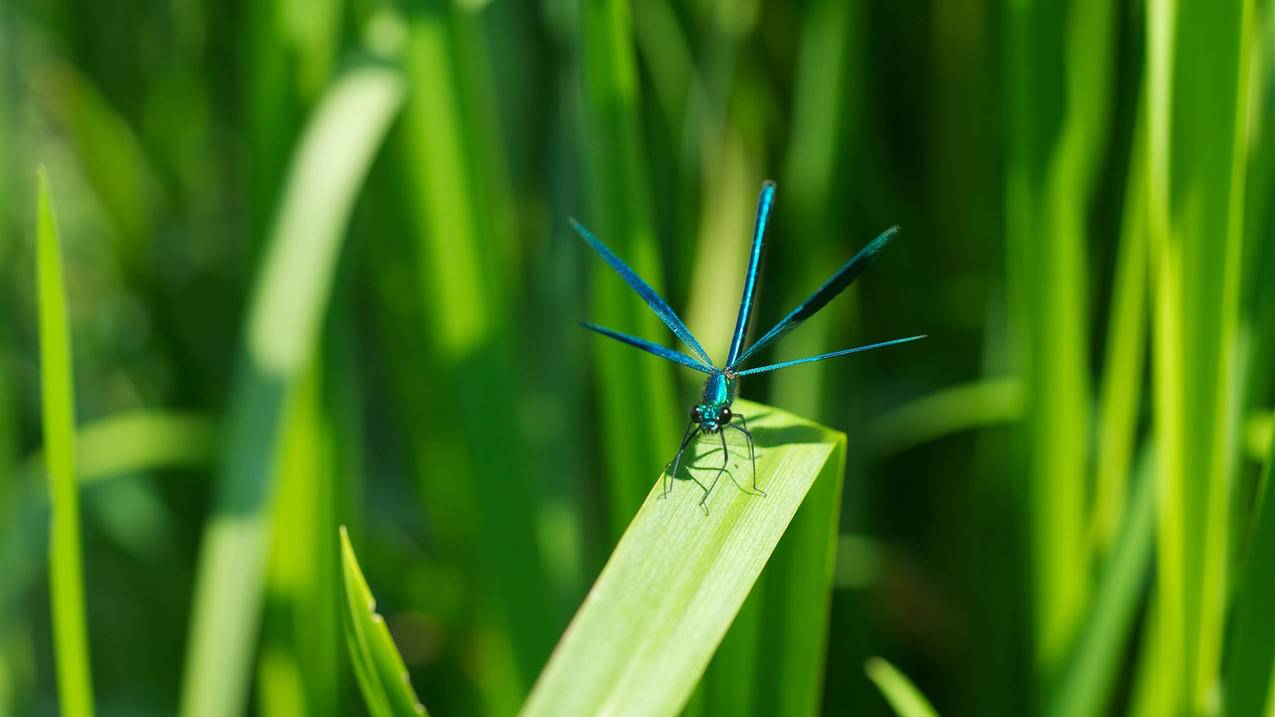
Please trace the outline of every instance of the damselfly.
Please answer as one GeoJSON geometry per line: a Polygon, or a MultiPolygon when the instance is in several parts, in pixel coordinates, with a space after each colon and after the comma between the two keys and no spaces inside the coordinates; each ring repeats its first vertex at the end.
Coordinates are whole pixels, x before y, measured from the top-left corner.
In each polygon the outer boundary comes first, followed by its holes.
{"type": "Polygon", "coordinates": [[[704,434],[721,437],[724,463],[708,486],[695,479],[705,493],[698,504],[707,511],[705,502],[729,465],[725,429],[736,429],[746,438],[752,467],[752,489],[756,494],[765,495],[757,486],[755,444],[745,416],[732,410],[741,377],[921,339],[924,335],[891,340],[753,368],[741,368],[756,352],[787,334],[815,314],[852,283],[898,231],[898,226],[886,230],[840,268],[807,298],[745,350],[743,345],[754,303],[763,239],[775,198],[775,183],[768,181],[762,185],[753,237],[738,315],[727,358],[723,366],[717,367],[684,323],[662,297],[586,228],[572,219],[572,227],[646,302],[655,314],[696,356],[691,356],[643,339],[586,322],[581,322],[585,328],[708,375],[700,402],[691,408],[689,421],[675,457],[665,466],[663,498],[670,492],[670,477],[675,478],[685,451],[697,436],[704,434]]]}

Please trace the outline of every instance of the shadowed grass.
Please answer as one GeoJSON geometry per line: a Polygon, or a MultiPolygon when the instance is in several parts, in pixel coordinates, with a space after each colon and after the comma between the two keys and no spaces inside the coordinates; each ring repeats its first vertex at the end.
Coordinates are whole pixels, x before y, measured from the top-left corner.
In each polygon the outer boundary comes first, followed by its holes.
{"type": "Polygon", "coordinates": [[[50,594],[59,701],[62,713],[71,717],[87,717],[93,715],[93,692],[90,670],[81,553],[79,502],[75,450],[75,411],[70,332],[67,315],[60,239],[47,177],[42,167],[39,173],[37,220],[37,281],[39,300],[40,369],[43,422],[51,505],[49,559],[50,594]]]}

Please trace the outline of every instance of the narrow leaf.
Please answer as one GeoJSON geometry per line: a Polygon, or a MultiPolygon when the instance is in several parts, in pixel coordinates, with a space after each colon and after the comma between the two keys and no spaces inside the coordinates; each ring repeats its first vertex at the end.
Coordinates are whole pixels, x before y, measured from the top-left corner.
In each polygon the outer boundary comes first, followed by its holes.
{"type": "MultiPolygon", "coordinates": [[[[722,477],[706,502],[707,516],[698,506],[704,492],[690,480],[677,480],[667,500],[660,500],[662,481],[650,492],[555,651],[525,706],[524,715],[602,714],[621,710],[628,715],[672,715],[682,709],[717,647],[818,474],[839,452],[840,434],[766,406],[740,401],[736,406],[747,415],[757,443],[757,483],[767,496],[748,495],[731,481],[747,487],[752,477],[743,445],[731,446],[730,477],[722,477]]],[[[711,436],[699,440],[692,476],[711,482],[722,455],[711,436]]]]}
{"type": "Polygon", "coordinates": [[[50,600],[59,700],[62,712],[70,717],[93,715],[92,691],[85,612],[75,449],[75,416],[70,335],[67,318],[60,241],[46,174],[42,167],[39,173],[37,224],[37,270],[43,426],[47,457],[51,508],[50,523],[50,600]]]}
{"type": "Polygon", "coordinates": [[[359,566],[345,527],[339,528],[342,554],[342,578],[344,605],[343,616],[347,643],[353,668],[367,707],[373,717],[394,717],[427,715],[426,709],[420,702],[410,682],[406,668],[381,615],[375,612],[376,603],[359,566]]]}
{"type": "Polygon", "coordinates": [[[886,700],[900,717],[937,717],[937,712],[914,684],[901,672],[883,658],[875,657],[869,659],[865,665],[865,670],[868,676],[877,686],[886,700]]]}

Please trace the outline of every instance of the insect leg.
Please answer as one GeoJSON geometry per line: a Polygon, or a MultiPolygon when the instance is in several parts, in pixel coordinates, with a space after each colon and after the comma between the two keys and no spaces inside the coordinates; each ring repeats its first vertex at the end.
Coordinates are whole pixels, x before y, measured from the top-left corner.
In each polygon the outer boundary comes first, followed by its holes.
{"type": "Polygon", "coordinates": [[[698,429],[693,419],[688,424],[679,448],[674,458],[670,463],[672,466],[672,473],[668,472],[669,464],[665,465],[664,488],[658,499],[664,499],[671,491],[671,478],[676,478],[676,473],[680,465],[680,461],[685,450],[698,431],[698,429]]]}
{"type": "Polygon", "coordinates": [[[767,495],[756,484],[755,445],[753,436],[747,426],[746,417],[742,414],[735,413],[734,416],[738,417],[743,425],[742,427],[730,423],[732,427],[744,434],[747,440],[750,452],[750,457],[752,465],[752,473],[753,477],[752,481],[753,489],[757,494],[764,496],[767,495]]]}

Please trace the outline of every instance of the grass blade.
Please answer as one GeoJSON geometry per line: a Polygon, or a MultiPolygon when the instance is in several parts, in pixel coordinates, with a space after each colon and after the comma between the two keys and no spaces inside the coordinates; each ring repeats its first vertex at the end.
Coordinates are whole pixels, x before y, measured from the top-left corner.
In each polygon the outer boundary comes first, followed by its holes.
{"type": "MultiPolygon", "coordinates": [[[[552,605],[554,593],[535,531],[542,499],[536,482],[526,479],[524,433],[511,406],[522,406],[523,390],[517,368],[516,330],[509,320],[510,296],[519,296],[518,277],[504,268],[499,249],[510,236],[499,220],[506,195],[498,177],[503,173],[482,160],[486,137],[475,127],[479,92],[486,84],[473,59],[487,49],[465,43],[468,13],[448,3],[427,3],[410,16],[410,36],[404,66],[411,91],[403,121],[404,172],[413,202],[413,219],[420,260],[421,307],[431,322],[422,328],[437,346],[438,380],[449,388],[437,399],[443,412],[454,417],[460,447],[450,447],[472,479],[454,489],[472,492],[468,499],[482,507],[474,512],[480,574],[497,621],[508,631],[523,694],[548,654],[565,611],[552,605]],[[495,451],[485,448],[484,440],[501,435],[505,448],[495,451]]],[[[434,475],[433,480],[455,480],[452,476],[434,475]]]]}
{"type": "Polygon", "coordinates": [[[285,394],[304,367],[314,344],[349,215],[369,165],[402,101],[401,73],[383,65],[365,64],[347,71],[331,88],[314,114],[298,149],[248,317],[246,353],[232,395],[226,453],[220,471],[213,514],[204,538],[197,579],[182,699],[182,715],[237,715],[244,707],[260,610],[269,536],[268,509],[276,440],[285,394]]]}
{"type": "Polygon", "coordinates": [[[868,676],[877,686],[884,697],[899,717],[937,717],[937,712],[916,686],[901,672],[883,658],[875,657],[868,660],[865,666],[865,670],[868,676]]]}
{"type": "Polygon", "coordinates": [[[50,590],[59,701],[62,712],[70,717],[93,715],[92,690],[85,611],[75,448],[75,414],[70,334],[67,317],[60,240],[46,173],[42,168],[39,174],[37,221],[37,270],[42,408],[51,504],[50,529],[50,590]]]}
{"type": "Polygon", "coordinates": [[[406,668],[382,616],[375,612],[376,603],[359,566],[345,527],[339,529],[342,557],[342,582],[345,607],[343,611],[346,638],[354,671],[365,699],[366,706],[373,717],[415,717],[428,714],[411,685],[406,668]]]}
{"type": "Polygon", "coordinates": [[[892,408],[880,415],[867,425],[864,445],[879,458],[889,457],[959,432],[1015,423],[1022,418],[1024,411],[1024,388],[1021,380],[1012,377],[1000,378],[991,377],[942,389],[892,408]]]}
{"type": "Polygon", "coordinates": [[[1226,714],[1241,717],[1268,714],[1275,674],[1275,602],[1275,490],[1272,486],[1272,477],[1275,473],[1275,437],[1267,458],[1259,486],[1248,553],[1236,591],[1234,602],[1234,623],[1231,627],[1226,663],[1225,690],[1226,714]]]}
{"type": "Polygon", "coordinates": [[[1096,587],[1088,618],[1082,627],[1049,706],[1048,714],[1062,717],[1105,714],[1104,709],[1133,631],[1134,621],[1147,581],[1155,535],[1155,487],[1154,446],[1148,446],[1140,458],[1132,494],[1121,532],[1113,546],[1096,587]]]}
{"type": "MultiPolygon", "coordinates": [[[[767,497],[746,495],[724,478],[712,496],[707,517],[697,507],[702,494],[695,485],[679,481],[667,500],[657,500],[663,486],[656,485],[635,517],[541,675],[524,710],[524,715],[596,714],[620,709],[632,715],[671,715],[682,709],[722,638],[816,478],[838,455],[844,436],[772,408],[742,401],[736,404],[750,417],[758,447],[757,478],[767,497]]],[[[699,443],[704,460],[713,460],[708,444],[699,443]]]]}
{"type": "Polygon", "coordinates": [[[1246,125],[1246,98],[1251,2],[1216,5],[1205,0],[1162,1],[1149,4],[1148,81],[1148,200],[1155,279],[1155,366],[1156,430],[1161,472],[1157,585],[1160,675],[1164,696],[1163,713],[1207,713],[1218,686],[1227,599],[1230,490],[1235,476],[1240,381],[1238,355],[1246,125]]]}

